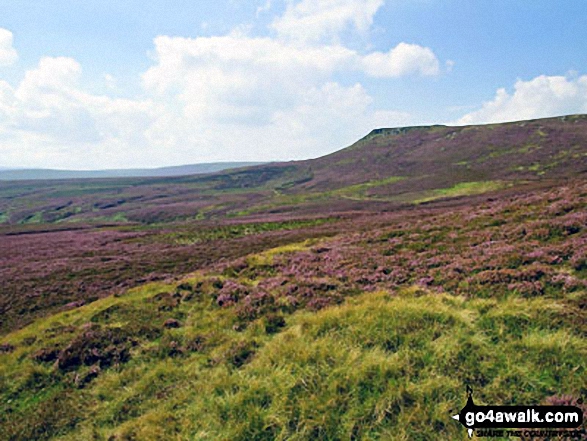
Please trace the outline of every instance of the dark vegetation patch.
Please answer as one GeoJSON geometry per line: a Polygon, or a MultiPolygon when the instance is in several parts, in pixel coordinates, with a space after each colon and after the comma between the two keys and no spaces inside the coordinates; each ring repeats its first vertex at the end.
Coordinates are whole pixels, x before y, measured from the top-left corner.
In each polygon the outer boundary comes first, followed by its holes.
{"type": "Polygon", "coordinates": [[[15,348],[13,345],[7,343],[4,343],[0,344],[0,353],[8,353],[13,352],[15,348]]]}
{"type": "Polygon", "coordinates": [[[68,371],[76,369],[83,365],[88,366],[97,365],[100,367],[108,367],[127,362],[130,358],[130,350],[137,342],[127,330],[119,328],[112,328],[90,327],[68,344],[59,354],[57,358],[57,367],[63,371],[68,371]]]}
{"type": "Polygon", "coordinates": [[[258,345],[255,341],[249,342],[238,342],[229,347],[224,355],[224,359],[228,364],[237,368],[241,367],[252,359],[255,354],[258,345]]]}
{"type": "Polygon", "coordinates": [[[299,219],[280,222],[237,223],[228,224],[210,228],[200,225],[190,230],[176,232],[167,234],[156,238],[163,241],[173,243],[185,245],[189,245],[205,241],[209,241],[223,239],[231,239],[273,231],[287,231],[316,226],[329,222],[335,221],[335,218],[318,218],[316,219],[299,219]]]}

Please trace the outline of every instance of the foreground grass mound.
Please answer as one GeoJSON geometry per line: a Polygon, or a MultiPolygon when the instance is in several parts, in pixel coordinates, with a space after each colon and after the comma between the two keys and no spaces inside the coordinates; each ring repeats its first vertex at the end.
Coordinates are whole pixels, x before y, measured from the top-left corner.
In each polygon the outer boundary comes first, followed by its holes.
{"type": "Polygon", "coordinates": [[[560,390],[578,393],[579,385],[584,384],[585,372],[581,370],[587,346],[580,335],[552,325],[551,320],[561,316],[556,304],[541,301],[513,300],[500,302],[478,301],[406,290],[397,298],[384,293],[361,296],[342,306],[296,317],[288,329],[265,346],[244,370],[227,372],[220,381],[205,388],[205,400],[196,399],[194,408],[188,407],[188,420],[200,420],[193,428],[204,439],[208,436],[230,439],[461,439],[463,431],[447,417],[461,408],[463,383],[469,383],[478,389],[479,400],[489,403],[539,402],[560,390]],[[529,319],[536,323],[528,327],[521,325],[529,319]],[[498,326],[490,325],[492,313],[498,326]],[[499,334],[509,331],[506,338],[499,334]]]}
{"type": "Polygon", "coordinates": [[[387,292],[367,293],[348,298],[344,303],[315,312],[299,311],[287,316],[277,329],[269,327],[267,316],[256,319],[243,330],[233,327],[239,320],[229,308],[204,308],[205,298],[190,300],[172,311],[151,312],[163,285],[152,285],[120,298],[105,299],[9,336],[15,350],[1,356],[1,439],[121,440],[192,439],[248,440],[253,439],[399,439],[464,439],[465,431],[449,417],[464,405],[464,384],[472,385],[479,404],[537,404],[554,395],[580,396],[587,381],[584,363],[587,352],[584,330],[572,325],[579,311],[556,299],[510,297],[498,299],[472,299],[410,287],[391,294],[387,292]],[[102,330],[95,335],[107,335],[114,347],[97,346],[95,357],[111,355],[111,363],[84,362],[82,340],[90,328],[102,330]],[[41,358],[50,358],[32,338],[53,333],[53,346],[65,348],[70,362],[62,366],[63,348],[49,364],[41,358]],[[116,358],[125,347],[129,357],[116,358]]]}

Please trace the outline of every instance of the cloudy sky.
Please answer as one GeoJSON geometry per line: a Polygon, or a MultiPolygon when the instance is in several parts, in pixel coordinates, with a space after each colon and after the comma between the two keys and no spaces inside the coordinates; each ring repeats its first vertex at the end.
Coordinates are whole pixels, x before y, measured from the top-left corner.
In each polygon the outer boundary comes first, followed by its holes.
{"type": "Polygon", "coordinates": [[[315,157],[340,149],[368,133],[372,128],[441,123],[466,124],[507,121],[573,113],[587,113],[587,3],[583,0],[548,1],[476,0],[181,0],[122,0],[2,0],[0,7],[0,166],[80,169],[145,167],[232,160],[285,160],[315,157]]]}

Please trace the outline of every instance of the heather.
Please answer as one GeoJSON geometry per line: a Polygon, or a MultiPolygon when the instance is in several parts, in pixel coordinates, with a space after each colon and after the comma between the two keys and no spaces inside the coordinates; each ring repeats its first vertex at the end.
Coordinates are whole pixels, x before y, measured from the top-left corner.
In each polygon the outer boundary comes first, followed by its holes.
{"type": "Polygon", "coordinates": [[[0,278],[2,285],[0,296],[0,334],[29,323],[34,319],[61,309],[79,306],[151,281],[177,278],[197,269],[231,258],[316,236],[329,236],[336,231],[336,218],[251,222],[228,225],[200,224],[196,227],[190,224],[183,224],[148,227],[137,225],[89,225],[34,228],[24,227],[0,229],[0,278]]]}
{"type": "MultiPolygon", "coordinates": [[[[317,221],[278,221],[275,231],[259,232],[267,227],[234,227],[235,240],[267,242],[268,234],[285,234],[290,240],[205,264],[189,276],[149,283],[43,318],[3,337],[0,357],[1,433],[3,439],[368,439],[465,439],[467,433],[449,417],[464,405],[464,384],[473,386],[477,403],[531,404],[573,401],[585,395],[587,249],[586,213],[587,185],[580,179],[556,187],[511,193],[449,205],[423,205],[400,211],[317,221]]],[[[179,236],[168,232],[134,238],[139,244],[173,243],[179,236]]],[[[195,235],[192,246],[216,245],[226,240],[225,229],[214,229],[209,240],[195,235]]]]}
{"type": "Polygon", "coordinates": [[[201,176],[2,183],[0,195],[0,440],[209,440],[468,439],[465,430],[450,417],[464,405],[466,384],[474,389],[476,403],[505,405],[573,403],[583,407],[587,391],[587,185],[585,178],[587,120],[583,115],[486,126],[452,127],[440,126],[377,130],[346,149],[318,159],[269,164],[201,176]]]}

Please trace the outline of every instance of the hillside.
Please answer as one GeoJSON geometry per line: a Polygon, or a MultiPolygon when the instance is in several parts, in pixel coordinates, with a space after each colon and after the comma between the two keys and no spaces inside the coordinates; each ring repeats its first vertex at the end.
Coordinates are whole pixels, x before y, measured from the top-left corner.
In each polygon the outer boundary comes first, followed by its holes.
{"type": "Polygon", "coordinates": [[[216,188],[253,188],[266,184],[285,194],[302,195],[352,197],[360,200],[413,202],[458,193],[459,187],[481,192],[487,189],[501,188],[520,183],[580,176],[587,171],[587,115],[571,116],[492,125],[453,127],[439,126],[377,129],[350,147],[317,159],[258,167],[213,177],[204,177],[200,181],[213,181],[216,188]]]}
{"type": "Polygon", "coordinates": [[[0,296],[0,330],[18,326],[72,301],[90,301],[144,282],[183,274],[221,257],[238,257],[257,249],[261,240],[277,246],[293,238],[330,234],[349,228],[354,219],[362,215],[411,210],[432,203],[439,207],[455,206],[502,195],[512,195],[556,187],[570,180],[582,179],[587,165],[587,116],[572,116],[489,126],[449,127],[439,126],[376,130],[350,147],[318,159],[269,164],[201,176],[195,175],[182,177],[10,182],[0,183],[0,275],[7,294],[0,296]]]}
{"type": "Polygon", "coordinates": [[[438,126],[395,129],[379,129],[347,148],[317,159],[268,164],[211,174],[161,178],[51,181],[45,182],[7,182],[0,186],[0,222],[11,224],[70,221],[125,221],[147,223],[194,219],[207,219],[219,216],[239,216],[274,212],[303,214],[363,210],[378,211],[408,204],[421,203],[439,199],[479,194],[527,185],[541,185],[582,176],[587,170],[587,116],[577,115],[529,121],[481,126],[450,127],[438,126]]]}

